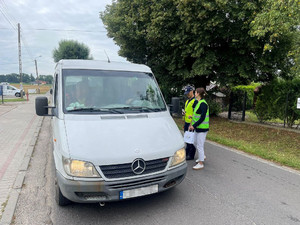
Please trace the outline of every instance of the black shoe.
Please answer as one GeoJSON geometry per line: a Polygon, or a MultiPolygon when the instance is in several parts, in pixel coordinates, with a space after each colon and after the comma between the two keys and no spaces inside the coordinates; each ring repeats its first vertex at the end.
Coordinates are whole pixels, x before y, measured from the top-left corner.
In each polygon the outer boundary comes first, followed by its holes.
{"type": "Polygon", "coordinates": [[[194,157],[192,157],[188,155],[186,156],[186,160],[194,160],[194,157]]]}

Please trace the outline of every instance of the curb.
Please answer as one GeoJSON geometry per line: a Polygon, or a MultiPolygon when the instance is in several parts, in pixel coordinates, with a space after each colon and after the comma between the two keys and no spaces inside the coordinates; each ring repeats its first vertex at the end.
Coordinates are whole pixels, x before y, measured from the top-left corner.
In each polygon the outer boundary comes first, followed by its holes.
{"type": "Polygon", "coordinates": [[[8,198],[8,201],[3,213],[0,221],[0,225],[10,225],[12,222],[14,214],[17,204],[18,200],[23,184],[25,177],[30,161],[33,151],[35,147],[44,118],[45,117],[43,117],[39,119],[39,120],[33,137],[26,152],[21,165],[13,186],[8,198]]]}

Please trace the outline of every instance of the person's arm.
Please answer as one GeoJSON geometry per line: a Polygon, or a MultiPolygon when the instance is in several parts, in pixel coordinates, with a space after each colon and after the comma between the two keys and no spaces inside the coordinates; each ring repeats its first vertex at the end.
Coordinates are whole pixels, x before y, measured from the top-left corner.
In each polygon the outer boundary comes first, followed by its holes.
{"type": "Polygon", "coordinates": [[[193,104],[192,108],[195,109],[196,105],[198,104],[198,100],[195,99],[194,103],[193,104]]]}
{"type": "Polygon", "coordinates": [[[198,109],[196,113],[199,114],[201,114],[200,118],[193,126],[195,129],[198,126],[205,120],[208,107],[207,104],[203,103],[201,103],[199,108],[198,109]]]}

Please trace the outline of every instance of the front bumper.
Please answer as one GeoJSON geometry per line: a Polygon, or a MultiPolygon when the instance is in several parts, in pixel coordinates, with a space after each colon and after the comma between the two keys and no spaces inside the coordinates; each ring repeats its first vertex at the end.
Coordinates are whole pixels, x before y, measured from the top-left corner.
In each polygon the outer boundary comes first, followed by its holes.
{"type": "Polygon", "coordinates": [[[146,187],[157,184],[158,186],[158,193],[169,189],[181,183],[184,178],[186,174],[187,168],[187,164],[185,163],[178,167],[160,174],[150,175],[145,177],[137,178],[132,179],[132,178],[120,181],[85,181],[69,180],[65,178],[57,171],[56,172],[58,185],[63,195],[70,200],[74,202],[83,203],[94,203],[103,202],[116,201],[120,200],[120,191],[122,191],[144,187],[146,187]]]}

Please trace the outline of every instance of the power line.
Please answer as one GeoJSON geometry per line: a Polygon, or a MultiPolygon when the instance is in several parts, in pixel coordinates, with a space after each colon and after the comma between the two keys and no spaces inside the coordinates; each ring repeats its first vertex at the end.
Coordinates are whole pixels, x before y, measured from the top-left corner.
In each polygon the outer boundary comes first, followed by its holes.
{"type": "MultiPolygon", "coordinates": [[[[107,31],[102,31],[88,30],[84,30],[68,29],[60,29],[52,28],[54,29],[46,28],[40,28],[30,29],[22,28],[22,30],[28,30],[43,31],[51,31],[58,32],[62,31],[67,32],[83,32],[98,33],[106,32],[107,31]]],[[[0,28],[0,29],[5,30],[10,29],[8,28],[0,28]]]]}
{"type": "MultiPolygon", "coordinates": [[[[17,21],[13,15],[13,14],[6,13],[10,16],[10,17],[12,21],[16,24],[17,24],[17,21]]],[[[6,9],[6,11],[9,11],[7,6],[5,0],[0,0],[3,4],[3,9],[6,9]]]]}
{"type": "MultiPolygon", "coordinates": [[[[11,65],[20,64],[18,63],[3,63],[5,64],[0,64],[1,65],[11,65]]],[[[21,62],[24,63],[32,63],[34,61],[27,61],[25,62],[21,62]]]]}
{"type": "MultiPolygon", "coordinates": [[[[11,20],[16,24],[17,24],[16,20],[13,15],[9,14],[9,11],[4,0],[0,0],[0,1],[2,8],[1,10],[1,6],[0,9],[2,13],[8,21],[12,26],[14,29],[13,22],[12,24],[11,20]]],[[[20,38],[24,45],[25,50],[29,57],[33,60],[33,56],[29,48],[26,40],[24,34],[22,34],[20,38]]]]}
{"type": "Polygon", "coordinates": [[[89,32],[94,33],[105,32],[107,31],[100,31],[90,30],[86,30],[70,29],[60,29],[52,28],[54,29],[44,28],[37,28],[35,29],[28,29],[26,30],[31,30],[46,31],[60,31],[75,32],[89,32]]]}
{"type": "Polygon", "coordinates": [[[3,9],[5,8],[2,9],[0,6],[0,10],[4,17],[9,23],[16,32],[17,30],[17,29],[10,20],[6,14],[3,9]]]}
{"type": "MultiPolygon", "coordinates": [[[[21,35],[21,39],[24,45],[26,51],[30,58],[33,60],[33,56],[32,53],[29,48],[27,44],[27,42],[24,35],[22,33],[21,35]]],[[[22,27],[21,30],[22,31],[23,31],[22,27]]]]}

